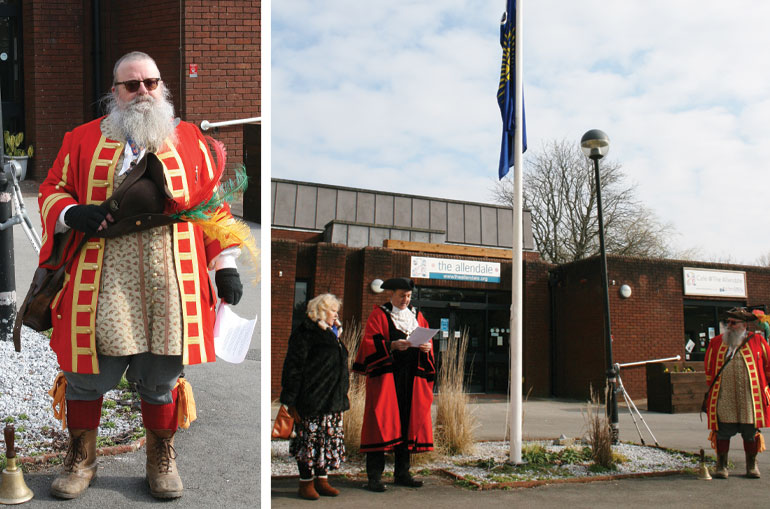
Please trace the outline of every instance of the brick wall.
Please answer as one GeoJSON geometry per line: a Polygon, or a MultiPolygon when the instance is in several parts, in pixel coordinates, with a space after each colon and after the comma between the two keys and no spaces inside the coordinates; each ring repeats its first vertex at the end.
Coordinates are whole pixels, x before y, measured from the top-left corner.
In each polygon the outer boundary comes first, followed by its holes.
{"type": "MultiPolygon", "coordinates": [[[[272,311],[281,315],[277,321],[274,313],[272,322],[271,381],[271,398],[276,399],[280,392],[280,376],[291,326],[291,309],[293,302],[293,282],[286,279],[291,276],[286,266],[295,263],[294,278],[311,278],[312,295],[329,292],[343,298],[342,315],[345,324],[355,320],[363,325],[374,307],[385,300],[384,294],[375,294],[370,290],[372,280],[406,276],[410,273],[411,256],[426,253],[396,251],[380,247],[350,248],[342,245],[323,243],[306,243],[274,236],[272,243],[272,270],[274,278],[277,270],[283,270],[278,289],[274,279],[272,293],[272,311]]],[[[524,273],[525,284],[524,365],[525,391],[532,389],[533,396],[549,396],[551,392],[550,381],[550,368],[551,346],[549,341],[550,313],[550,296],[548,282],[548,270],[553,267],[535,258],[525,262],[524,273]]],[[[511,262],[502,262],[501,267],[501,284],[431,280],[429,285],[439,287],[511,291],[511,262]]],[[[417,284],[425,284],[425,280],[420,280],[417,284]]],[[[501,260],[482,259],[497,262],[501,260]]],[[[447,257],[458,259],[463,257],[447,257]]]]}
{"type": "Polygon", "coordinates": [[[86,56],[83,33],[86,29],[82,12],[83,1],[78,0],[36,0],[22,2],[23,27],[25,107],[25,142],[31,142],[36,153],[28,163],[28,179],[42,179],[54,161],[62,140],[64,133],[84,122],[84,99],[83,92],[87,85],[84,66],[86,56]]]}
{"type": "MultiPolygon", "coordinates": [[[[748,305],[770,304],[770,269],[758,267],[739,267],[720,264],[698,263],[669,260],[656,260],[608,256],[608,273],[614,362],[622,364],[681,355],[684,360],[684,293],[682,267],[694,265],[705,269],[745,270],[747,274],[748,305]],[[620,298],[619,289],[625,283],[633,289],[629,299],[620,298]]],[[[597,257],[555,268],[556,282],[554,289],[556,329],[554,333],[555,354],[553,368],[557,373],[554,391],[555,396],[582,399],[588,397],[590,383],[596,389],[603,390],[606,370],[603,313],[603,293],[601,288],[600,259],[597,257]]],[[[646,398],[645,367],[621,368],[621,378],[632,399],[646,398]]],[[[719,298],[687,296],[687,300],[719,301],[719,298]]]]}
{"type": "MultiPolygon", "coordinates": [[[[201,120],[218,121],[261,116],[260,85],[261,81],[260,22],[261,2],[257,0],[216,1],[212,0],[138,0],[131,2],[100,2],[101,95],[109,92],[112,81],[112,68],[116,60],[128,51],[137,50],[146,52],[156,60],[163,79],[172,93],[177,114],[183,119],[200,125],[201,120]],[[198,64],[198,79],[187,76],[189,63],[198,64]]],[[[42,181],[53,162],[66,132],[95,117],[93,81],[93,36],[92,3],[78,0],[32,0],[22,2],[26,137],[35,147],[35,156],[29,163],[28,178],[42,181]]],[[[227,178],[232,175],[232,169],[243,162],[243,126],[232,126],[208,133],[225,143],[228,153],[227,178]]]]}
{"type": "MultiPolygon", "coordinates": [[[[184,4],[184,35],[185,49],[183,63],[184,72],[185,120],[198,124],[203,120],[214,122],[261,116],[261,97],[260,93],[261,73],[261,38],[260,34],[261,4],[260,0],[186,0],[184,4]],[[198,64],[198,78],[189,77],[189,64],[198,64]]],[[[220,127],[218,132],[208,132],[213,136],[224,143],[228,152],[227,166],[230,170],[243,162],[242,143],[243,126],[220,127]]]]}
{"type": "Polygon", "coordinates": [[[271,263],[271,279],[270,283],[271,299],[271,399],[276,399],[280,394],[280,379],[291,327],[294,296],[294,287],[298,257],[298,242],[278,240],[271,243],[272,258],[271,263]]]}

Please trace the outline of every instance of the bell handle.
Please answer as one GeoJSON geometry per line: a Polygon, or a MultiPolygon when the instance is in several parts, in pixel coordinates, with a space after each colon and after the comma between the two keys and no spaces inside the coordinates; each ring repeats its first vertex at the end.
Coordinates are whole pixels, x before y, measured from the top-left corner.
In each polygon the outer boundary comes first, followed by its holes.
{"type": "Polygon", "coordinates": [[[14,444],[15,436],[15,430],[12,424],[8,424],[4,429],[4,436],[6,447],[6,458],[11,459],[16,457],[14,444]]]}

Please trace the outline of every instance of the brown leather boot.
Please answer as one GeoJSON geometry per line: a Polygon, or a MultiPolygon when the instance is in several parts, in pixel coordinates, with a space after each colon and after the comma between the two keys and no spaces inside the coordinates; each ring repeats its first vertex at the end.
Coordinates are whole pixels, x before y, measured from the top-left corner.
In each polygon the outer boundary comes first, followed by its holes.
{"type": "Polygon", "coordinates": [[[174,447],[174,430],[153,430],[147,429],[146,440],[146,476],[152,496],[162,499],[182,497],[183,487],[182,481],[178,473],[175,460],[176,454],[174,447]]]}
{"type": "Polygon", "coordinates": [[[757,452],[745,451],[746,461],[746,477],[756,479],[760,478],[760,472],[758,468],[757,459],[757,452]]]}
{"type": "Polygon", "coordinates": [[[52,495],[65,499],[73,499],[79,497],[89,486],[96,475],[97,468],[96,453],[96,443],[97,429],[69,429],[70,437],[62,471],[53,482],[50,489],[52,495]]]}
{"type": "Polygon", "coordinates": [[[324,496],[329,496],[331,497],[339,495],[339,491],[331,486],[328,482],[328,476],[319,476],[315,478],[314,485],[315,489],[319,495],[324,496]]]}
{"type": "Polygon", "coordinates": [[[320,497],[314,486],[314,482],[312,479],[308,480],[299,480],[299,488],[298,493],[300,498],[311,500],[316,500],[320,498],[320,497]]]}
{"type": "Polygon", "coordinates": [[[728,471],[727,467],[728,463],[728,452],[717,452],[717,463],[716,468],[713,475],[714,478],[724,479],[728,479],[728,471]]]}

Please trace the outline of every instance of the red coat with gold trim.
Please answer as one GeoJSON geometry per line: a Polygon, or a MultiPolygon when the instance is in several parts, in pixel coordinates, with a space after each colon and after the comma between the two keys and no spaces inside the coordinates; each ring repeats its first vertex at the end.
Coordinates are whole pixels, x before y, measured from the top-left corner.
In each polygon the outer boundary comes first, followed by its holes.
{"type": "MultiPolygon", "coordinates": [[[[405,441],[408,448],[415,453],[433,450],[433,440],[431,416],[431,408],[435,375],[435,367],[432,343],[430,353],[419,352],[416,370],[412,388],[412,398],[408,430],[402,434],[399,410],[393,371],[394,361],[389,348],[390,338],[389,320],[384,310],[379,306],[375,306],[367,321],[362,342],[359,348],[353,370],[366,375],[366,400],[362,426],[360,450],[366,452],[391,450],[405,441]]],[[[428,323],[418,311],[417,320],[420,327],[428,327],[428,323]]]]}
{"type": "MultiPolygon", "coordinates": [[[[117,163],[125,147],[124,143],[106,138],[100,130],[101,118],[78,127],[66,134],[56,159],[40,189],[39,198],[43,243],[40,255],[40,266],[57,268],[47,264],[55,248],[60,249],[61,238],[54,238],[55,226],[62,211],[67,205],[103,203],[113,192],[113,183],[117,163]]],[[[52,303],[53,331],[50,342],[62,370],[88,374],[99,372],[95,335],[95,319],[105,239],[91,238],[74,258],[65,278],[63,287],[52,303]]],[[[216,296],[206,266],[224,249],[218,241],[205,237],[200,228],[192,223],[182,222],[173,224],[173,245],[177,279],[182,297],[183,364],[192,364],[214,361],[213,328],[215,317],[216,296]]],[[[166,143],[157,155],[163,164],[166,184],[174,198],[165,204],[165,213],[191,208],[190,197],[211,183],[215,174],[211,153],[201,133],[192,123],[180,122],[176,129],[177,142],[173,145],[166,143]]],[[[69,255],[83,235],[76,231],[66,248],[69,255]]]]}
{"type": "MultiPolygon", "coordinates": [[[[745,362],[749,374],[752,394],[755,428],[762,428],[770,426],[770,389],[767,384],[770,379],[770,357],[768,353],[768,345],[761,335],[749,332],[749,339],[730,362],[745,362]]],[[[723,341],[723,334],[711,339],[704,358],[707,383],[710,386],[714,378],[725,363],[728,347],[723,341]]],[[[718,430],[717,415],[717,405],[722,376],[720,375],[710,392],[707,404],[708,429],[718,430]]]]}

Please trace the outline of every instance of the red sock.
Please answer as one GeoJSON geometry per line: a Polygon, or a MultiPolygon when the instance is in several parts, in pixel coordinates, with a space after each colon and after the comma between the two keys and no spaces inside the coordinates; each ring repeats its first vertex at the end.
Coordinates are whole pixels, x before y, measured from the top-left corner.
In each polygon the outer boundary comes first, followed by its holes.
{"type": "Polygon", "coordinates": [[[756,438],[754,440],[748,441],[744,440],[744,448],[745,452],[747,452],[751,454],[756,454],[758,450],[758,442],[756,438]]]}
{"type": "Polygon", "coordinates": [[[148,403],[144,400],[141,401],[141,408],[144,425],[146,429],[157,430],[171,430],[176,431],[178,427],[177,420],[176,404],[177,400],[177,389],[172,389],[172,403],[159,405],[148,403]]]}
{"type": "Polygon", "coordinates": [[[717,453],[725,453],[729,451],[730,440],[722,440],[718,439],[717,442],[717,453]]]}
{"type": "Polygon", "coordinates": [[[67,426],[71,429],[96,429],[99,427],[103,397],[98,398],[100,399],[90,401],[82,400],[66,400],[67,410],[67,426]]]}

